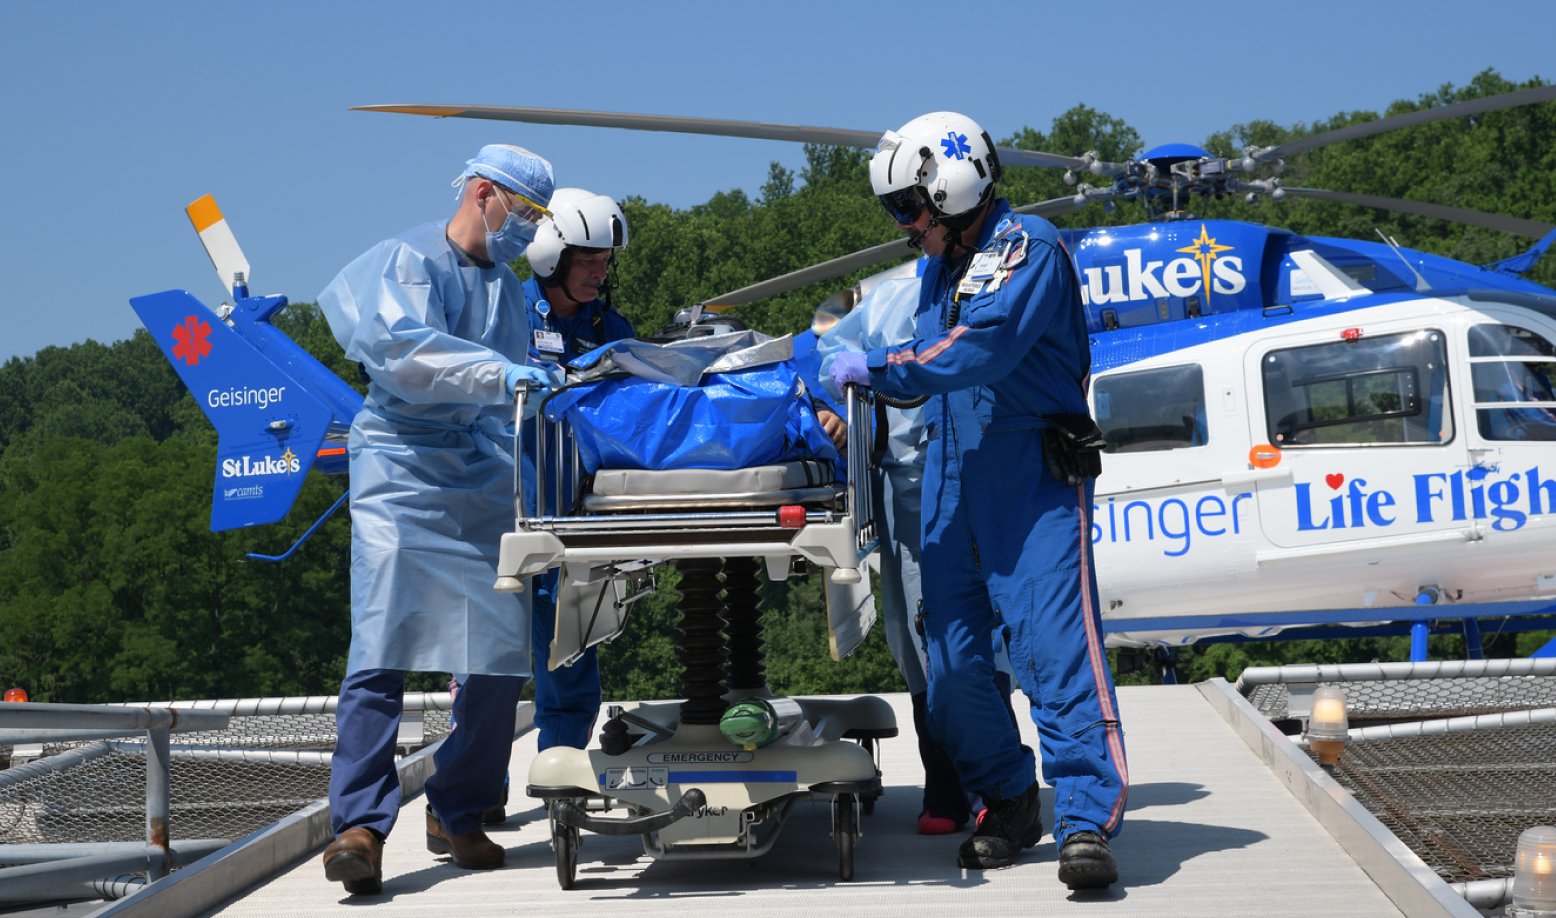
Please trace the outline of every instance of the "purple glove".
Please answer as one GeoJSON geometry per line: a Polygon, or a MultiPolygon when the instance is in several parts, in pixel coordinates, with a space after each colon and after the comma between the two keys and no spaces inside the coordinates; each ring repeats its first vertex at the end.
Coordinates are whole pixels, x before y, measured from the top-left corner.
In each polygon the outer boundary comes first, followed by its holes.
{"type": "Polygon", "coordinates": [[[839,393],[844,392],[846,384],[852,383],[867,388],[871,386],[871,376],[864,354],[850,352],[841,352],[834,357],[829,370],[830,379],[839,393]]]}

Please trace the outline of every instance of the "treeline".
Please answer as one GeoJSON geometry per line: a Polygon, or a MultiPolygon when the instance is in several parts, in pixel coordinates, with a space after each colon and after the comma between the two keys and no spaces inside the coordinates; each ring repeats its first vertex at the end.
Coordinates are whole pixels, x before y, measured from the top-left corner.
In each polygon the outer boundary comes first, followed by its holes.
{"type": "MultiPolygon", "coordinates": [[[[248,552],[279,553],[345,490],[345,479],[311,475],[291,516],[275,526],[217,534],[208,531],[216,435],[146,332],[122,342],[48,349],[0,367],[0,687],[22,686],[38,700],[81,702],[135,699],[333,693],[343,672],[349,638],[349,520],[340,512],[296,556],[281,564],[248,561],[248,552]]],[[[866,150],[810,146],[799,174],[773,163],[755,198],[737,189],[683,211],[633,198],[624,202],[633,244],[620,260],[619,307],[640,331],[651,331],[694,302],[897,237],[897,231],[869,191],[866,150]]],[[[1286,184],[1424,200],[1556,223],[1556,103],[1546,103],[1352,141],[1287,159],[1286,184]]],[[[778,692],[898,691],[902,685],[877,628],[855,658],[830,663],[819,581],[815,577],[764,586],[770,679],[778,692]]],[[[1206,217],[1264,221],[1306,234],[1374,238],[1375,227],[1411,246],[1478,264],[1512,256],[1531,241],[1442,221],[1314,201],[1249,206],[1229,199],[1204,206],[1206,217]]],[[[676,696],[673,573],[659,594],[637,604],[627,634],[601,658],[608,699],[676,696]]],[[[1222,645],[1178,650],[1179,679],[1232,676],[1249,664],[1404,658],[1408,642],[1398,639],[1222,645]]],[[[1523,88],[1487,70],[1465,87],[1447,87],[1382,112],[1349,112],[1312,125],[1239,124],[1204,141],[1210,151],[1233,155],[1249,142],[1264,146],[1361,121],[1523,88]]],[[[1004,144],[1073,155],[1096,149],[1105,160],[1120,161],[1146,148],[1137,132],[1120,119],[1079,105],[1053,121],[1047,134],[1028,127],[1004,144]]],[[[771,334],[802,330],[820,299],[878,268],[739,309],[742,319],[771,334]]],[[[312,305],[286,309],[276,323],[354,385],[357,378],[312,305]]],[[[1072,194],[1057,170],[1009,169],[1004,194],[1017,205],[1072,194]]],[[[1122,201],[1111,214],[1097,204],[1055,222],[1075,227],[1138,222],[1138,211],[1122,201]]],[[[1494,641],[1492,653],[1527,653],[1547,635],[1494,641]]],[[[1556,287],[1556,256],[1526,275],[1556,287]]],[[[1453,638],[1434,638],[1434,654],[1461,654],[1453,638]]],[[[440,685],[445,674],[423,674],[419,687],[440,685]]],[[[1149,668],[1120,681],[1157,679],[1149,668]]]]}

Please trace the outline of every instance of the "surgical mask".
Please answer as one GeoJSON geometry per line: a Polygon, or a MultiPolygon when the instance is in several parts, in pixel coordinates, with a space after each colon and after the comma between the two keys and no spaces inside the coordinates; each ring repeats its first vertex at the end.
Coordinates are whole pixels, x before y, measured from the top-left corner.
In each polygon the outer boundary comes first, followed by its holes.
{"type": "MultiPolygon", "coordinates": [[[[523,255],[535,237],[538,224],[521,218],[510,209],[503,224],[496,232],[492,232],[489,227],[486,235],[487,257],[495,263],[506,264],[523,255]]],[[[483,223],[486,217],[483,211],[483,223]]]]}

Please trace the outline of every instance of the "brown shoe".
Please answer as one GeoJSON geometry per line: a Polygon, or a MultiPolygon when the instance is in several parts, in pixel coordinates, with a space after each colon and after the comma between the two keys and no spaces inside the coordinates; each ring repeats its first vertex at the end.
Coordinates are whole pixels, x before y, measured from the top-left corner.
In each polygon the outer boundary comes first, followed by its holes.
{"type": "Polygon", "coordinates": [[[504,865],[505,849],[492,841],[485,833],[479,830],[461,835],[452,835],[446,830],[438,817],[429,805],[426,810],[427,822],[427,848],[432,854],[450,854],[454,863],[462,868],[475,870],[496,868],[504,865]]]}
{"type": "Polygon", "coordinates": [[[370,830],[364,827],[355,827],[346,830],[327,847],[323,856],[326,879],[332,882],[342,882],[347,893],[354,895],[375,895],[382,891],[382,841],[370,830]]]}

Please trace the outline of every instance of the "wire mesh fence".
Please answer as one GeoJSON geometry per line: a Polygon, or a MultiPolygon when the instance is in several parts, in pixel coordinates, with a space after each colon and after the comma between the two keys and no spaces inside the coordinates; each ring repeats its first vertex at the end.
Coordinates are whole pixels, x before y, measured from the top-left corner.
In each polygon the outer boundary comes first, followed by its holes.
{"type": "MultiPolygon", "coordinates": [[[[1441,718],[1556,706],[1556,677],[1543,676],[1417,679],[1392,681],[1334,683],[1344,691],[1353,727],[1357,721],[1441,718]]],[[[1257,685],[1248,695],[1249,701],[1272,721],[1287,718],[1288,693],[1284,684],[1257,685]]]]}
{"type": "MultiPolygon", "coordinates": [[[[1451,883],[1511,877],[1518,835],[1530,826],[1556,824],[1556,728],[1546,725],[1350,743],[1335,768],[1335,777],[1349,792],[1444,880],[1451,883]]],[[[1556,706],[1556,677],[1520,676],[1496,678],[1447,678],[1337,684],[1345,693],[1352,727],[1372,722],[1436,719],[1556,706]]],[[[1251,703],[1274,722],[1288,718],[1287,693],[1283,684],[1257,686],[1248,696],[1251,703]]]]}
{"type": "MultiPolygon", "coordinates": [[[[170,836],[172,840],[204,838],[240,839],[328,796],[329,755],[336,741],[334,713],[233,715],[228,730],[175,734],[169,772],[170,836]]],[[[146,764],[143,745],[126,736],[127,743],[56,743],[42,749],[44,758],[72,750],[88,750],[95,754],[61,770],[45,769],[16,781],[0,782],[0,867],[5,844],[34,844],[144,841],[146,837],[146,764]]],[[[449,711],[425,710],[421,730],[404,751],[433,743],[450,732],[449,711]]],[[[14,749],[0,746],[0,758],[10,758],[14,749]]]]}

